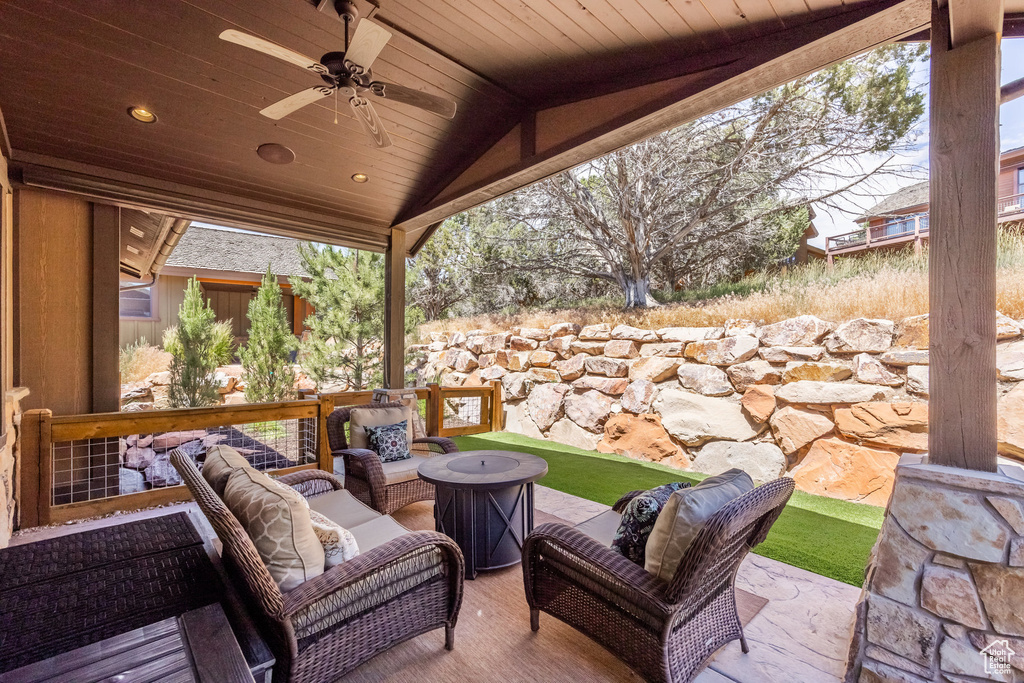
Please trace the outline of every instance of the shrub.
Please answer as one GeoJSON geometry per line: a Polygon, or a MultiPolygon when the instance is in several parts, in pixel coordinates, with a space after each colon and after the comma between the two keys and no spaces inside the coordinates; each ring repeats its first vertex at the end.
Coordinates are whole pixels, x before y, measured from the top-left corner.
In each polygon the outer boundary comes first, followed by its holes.
{"type": "Polygon", "coordinates": [[[239,352],[245,376],[245,397],[248,402],[254,403],[280,401],[292,397],[294,393],[294,371],[289,362],[289,353],[297,347],[297,342],[290,329],[282,300],[282,294],[276,278],[268,268],[255,297],[249,302],[248,315],[250,326],[248,342],[239,352]]]}
{"type": "Polygon", "coordinates": [[[215,378],[215,371],[218,364],[217,340],[215,336],[215,313],[206,301],[198,280],[194,277],[188,281],[184,300],[179,309],[179,323],[171,339],[172,358],[170,369],[169,402],[172,407],[202,407],[216,404],[218,400],[218,384],[215,378]]]}
{"type": "Polygon", "coordinates": [[[144,380],[151,374],[168,370],[171,355],[157,347],[150,345],[145,338],[141,339],[120,349],[119,354],[119,369],[122,382],[126,383],[144,380]]]}

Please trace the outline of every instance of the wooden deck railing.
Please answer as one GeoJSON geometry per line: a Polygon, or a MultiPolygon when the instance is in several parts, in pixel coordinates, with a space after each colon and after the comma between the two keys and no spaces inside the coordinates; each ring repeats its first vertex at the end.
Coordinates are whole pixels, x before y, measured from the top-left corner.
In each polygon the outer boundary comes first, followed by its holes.
{"type": "MultiPolygon", "coordinates": [[[[327,438],[326,418],[335,408],[372,402],[372,391],[306,395],[296,401],[143,412],[53,416],[49,410],[30,410],[22,415],[19,437],[20,478],[19,525],[23,528],[188,500],[190,496],[168,460],[169,451],[179,446],[200,454],[217,442],[237,448],[256,468],[280,474],[301,469],[318,468],[333,472],[333,460],[327,438]]],[[[501,430],[501,384],[496,382],[486,387],[449,388],[433,385],[415,390],[428,435],[451,436],[501,430]]]]}

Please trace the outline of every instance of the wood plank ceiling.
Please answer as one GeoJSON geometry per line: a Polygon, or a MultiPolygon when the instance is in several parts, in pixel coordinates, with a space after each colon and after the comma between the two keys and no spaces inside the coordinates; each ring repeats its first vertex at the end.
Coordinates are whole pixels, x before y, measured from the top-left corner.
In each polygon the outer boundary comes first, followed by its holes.
{"type": "MultiPolygon", "coordinates": [[[[317,11],[316,0],[163,0],[159,2],[7,0],[0,3],[0,105],[15,169],[47,168],[110,179],[131,188],[155,188],[175,196],[224,197],[297,217],[294,226],[276,231],[381,249],[393,224],[421,233],[427,226],[408,221],[515,126],[545,108],[680,76],[678,65],[688,62],[704,67],[722,64],[777,34],[829,16],[892,6],[893,0],[379,0],[379,8],[360,0],[360,9],[395,34],[374,65],[375,76],[456,100],[459,114],[451,121],[399,104],[374,100],[395,145],[379,151],[370,145],[343,101],[336,112],[330,97],[276,122],[259,115],[260,108],[318,82],[317,76],[217,38],[223,30],[233,28],[271,40],[312,57],[343,48],[343,25],[332,12],[317,11]],[[255,147],[272,141],[295,151],[295,163],[278,166],[258,159],[255,147]],[[140,124],[125,114],[131,105],[142,105],[159,115],[155,125],[140,124]],[[367,173],[371,181],[361,186],[350,180],[354,173],[367,173]]],[[[513,161],[496,159],[491,166],[506,169],[513,161]]]]}

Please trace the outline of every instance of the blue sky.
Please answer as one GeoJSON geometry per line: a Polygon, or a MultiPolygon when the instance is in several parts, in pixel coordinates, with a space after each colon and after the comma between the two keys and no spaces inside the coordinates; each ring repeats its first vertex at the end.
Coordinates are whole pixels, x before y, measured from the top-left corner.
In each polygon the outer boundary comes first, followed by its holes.
{"type": "MultiPolygon", "coordinates": [[[[901,187],[918,182],[926,178],[928,162],[927,111],[919,126],[919,136],[915,149],[901,157],[898,161],[916,167],[919,178],[886,178],[879,181],[872,189],[877,192],[879,200],[901,187]]],[[[1024,97],[1001,106],[1000,114],[1001,151],[1024,146],[1024,97]]],[[[814,222],[820,235],[811,243],[824,247],[824,237],[855,230],[857,227],[853,219],[860,214],[859,207],[851,204],[848,210],[840,211],[816,208],[817,216],[814,222]]],[[[1002,69],[1001,80],[1003,84],[1024,77],[1024,39],[1004,39],[1002,43],[1002,69]]],[[[923,86],[927,97],[928,63],[924,61],[916,72],[916,81],[923,86]]]]}

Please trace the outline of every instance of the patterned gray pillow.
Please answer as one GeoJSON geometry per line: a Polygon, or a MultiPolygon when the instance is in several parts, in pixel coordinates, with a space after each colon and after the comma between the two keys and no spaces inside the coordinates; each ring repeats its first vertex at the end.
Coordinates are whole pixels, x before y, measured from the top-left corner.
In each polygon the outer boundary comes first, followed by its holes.
{"type": "Polygon", "coordinates": [[[633,562],[643,566],[645,562],[645,551],[648,539],[660,512],[664,507],[672,493],[689,485],[686,483],[675,482],[656,487],[634,497],[623,509],[619,526],[613,538],[611,547],[633,562]]]}
{"type": "Polygon", "coordinates": [[[365,429],[368,437],[369,449],[377,453],[382,463],[404,460],[412,457],[408,436],[408,422],[404,420],[396,424],[381,426],[366,426],[365,429]]]}

